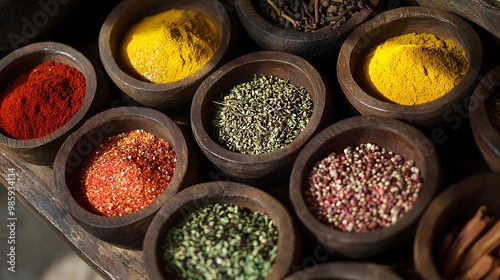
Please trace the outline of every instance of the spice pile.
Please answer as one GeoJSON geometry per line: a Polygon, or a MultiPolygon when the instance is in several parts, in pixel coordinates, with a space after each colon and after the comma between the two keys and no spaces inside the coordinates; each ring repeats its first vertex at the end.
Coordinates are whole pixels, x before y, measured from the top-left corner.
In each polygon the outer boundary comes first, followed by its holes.
{"type": "Polygon", "coordinates": [[[365,7],[364,1],[360,0],[259,0],[260,7],[265,16],[272,22],[288,30],[292,30],[310,32],[326,27],[335,28],[349,20],[353,14],[359,11],[365,7]]]}
{"type": "Polygon", "coordinates": [[[486,110],[491,123],[500,134],[500,91],[497,92],[497,93],[490,97],[487,101],[486,106],[486,110]]]}
{"type": "Polygon", "coordinates": [[[26,140],[38,138],[46,136],[57,130],[71,120],[75,115],[83,103],[86,90],[86,83],[84,75],[76,69],[61,63],[52,61],[42,63],[30,70],[22,74],[8,85],[0,97],[0,131],[10,137],[21,140],[26,140]]]}
{"type": "Polygon", "coordinates": [[[500,279],[500,219],[488,215],[488,210],[486,206],[482,204],[476,212],[474,216],[461,227],[455,226],[451,231],[447,232],[439,246],[436,259],[439,263],[440,270],[444,279],[479,279],[496,280],[500,279]]]}
{"type": "Polygon", "coordinates": [[[322,222],[339,230],[350,232],[367,232],[390,226],[397,222],[406,212],[410,210],[415,202],[422,187],[422,180],[419,169],[412,160],[406,160],[401,156],[384,148],[367,142],[354,147],[349,146],[341,152],[334,152],[317,163],[310,172],[308,178],[308,187],[304,191],[304,198],[311,212],[322,222]]]}
{"type": "Polygon", "coordinates": [[[145,80],[155,83],[164,83],[173,82],[186,77],[202,67],[213,55],[218,47],[219,39],[219,33],[213,22],[203,14],[191,10],[171,9],[145,18],[128,30],[120,47],[120,55],[123,63],[145,80]]]}
{"type": "Polygon", "coordinates": [[[207,205],[191,213],[167,232],[163,249],[166,272],[177,279],[263,279],[271,272],[271,267],[277,255],[277,244],[278,234],[276,225],[267,215],[234,205],[216,203],[207,205]]]}
{"type": "Polygon", "coordinates": [[[365,89],[378,98],[401,105],[418,105],[433,101],[443,96],[459,84],[466,74],[469,66],[466,53],[452,40],[439,38],[433,34],[424,33],[420,34],[410,33],[391,38],[371,49],[362,62],[358,74],[358,79],[365,89]]]}
{"type": "Polygon", "coordinates": [[[158,138],[153,134],[142,130],[134,130],[115,135],[102,143],[86,158],[76,179],[76,189],[75,199],[87,210],[100,215],[109,216],[122,216],[136,211],[148,205],[166,189],[173,175],[176,165],[176,153],[169,143],[162,139],[158,138]]]}
{"type": "Polygon", "coordinates": [[[222,94],[214,104],[212,124],[214,129],[214,139],[221,145],[229,150],[245,154],[261,154],[282,148],[293,141],[302,131],[306,126],[312,114],[312,100],[305,88],[296,86],[286,80],[271,76],[255,76],[252,81],[238,84],[227,93],[222,94]]]}

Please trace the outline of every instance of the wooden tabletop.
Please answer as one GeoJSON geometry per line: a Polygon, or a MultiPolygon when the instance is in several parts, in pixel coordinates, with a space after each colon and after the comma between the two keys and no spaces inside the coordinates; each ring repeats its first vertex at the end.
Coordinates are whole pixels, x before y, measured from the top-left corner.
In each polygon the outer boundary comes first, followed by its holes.
{"type": "Polygon", "coordinates": [[[12,174],[16,174],[16,178],[12,183],[15,189],[16,204],[22,203],[27,208],[50,228],[61,238],[91,267],[105,279],[147,279],[143,259],[143,252],[141,251],[123,249],[100,240],[94,237],[81,228],[64,209],[58,200],[51,167],[33,165],[11,156],[0,149],[0,183],[5,186],[9,186],[7,180],[11,181],[12,174]]]}

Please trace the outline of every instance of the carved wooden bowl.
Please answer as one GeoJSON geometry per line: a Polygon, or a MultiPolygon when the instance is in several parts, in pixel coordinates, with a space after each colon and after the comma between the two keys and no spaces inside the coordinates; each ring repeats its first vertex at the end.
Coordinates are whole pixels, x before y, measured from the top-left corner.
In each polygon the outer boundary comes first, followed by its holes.
{"type": "Polygon", "coordinates": [[[402,280],[403,278],[390,269],[378,264],[366,262],[359,262],[338,261],[334,262],[324,263],[312,266],[296,272],[288,276],[283,280],[315,280],[320,279],[327,280],[329,279],[334,280],[338,279],[353,280],[362,280],[366,279],[381,280],[402,280]]]}
{"type": "Polygon", "coordinates": [[[84,75],[86,83],[86,90],[84,100],[80,108],[74,117],[64,125],[49,135],[40,138],[25,140],[20,140],[12,138],[0,133],[0,145],[7,153],[20,158],[28,162],[41,165],[51,165],[61,144],[71,132],[77,128],[88,118],[105,106],[104,101],[109,97],[107,91],[96,95],[97,85],[97,80],[96,73],[92,64],[83,54],[69,46],[60,43],[52,42],[41,42],[28,45],[12,52],[0,60],[0,92],[3,92],[9,83],[23,73],[33,68],[39,64],[49,61],[60,62],[76,69],[84,75]]]}
{"type": "Polygon", "coordinates": [[[278,252],[275,260],[271,267],[271,273],[264,279],[281,279],[290,273],[292,267],[301,258],[302,251],[299,233],[292,217],[283,205],[268,193],[258,189],[241,183],[225,181],[214,181],[193,185],[178,193],[166,204],[158,212],[151,223],[146,234],[143,247],[147,274],[152,279],[168,279],[175,278],[175,275],[167,275],[164,266],[162,255],[166,232],[185,215],[208,204],[215,203],[228,203],[247,208],[254,212],[266,214],[275,222],[278,230],[278,252]]]}
{"type": "Polygon", "coordinates": [[[337,74],[341,88],[346,98],[355,110],[362,115],[371,115],[395,118],[414,124],[428,126],[434,126],[446,124],[450,113],[453,113],[453,106],[464,102],[464,98],[471,94],[476,84],[482,60],[482,47],[480,39],[474,29],[463,19],[450,13],[438,10],[416,6],[411,6],[390,10],[381,14],[361,25],[346,39],[340,51],[337,66],[337,74]],[[469,69],[462,81],[454,88],[442,97],[424,104],[407,106],[381,100],[374,97],[362,87],[356,76],[359,65],[368,51],[375,46],[392,37],[413,32],[418,33],[433,33],[439,37],[451,39],[466,52],[469,62],[469,69]]]}
{"type": "Polygon", "coordinates": [[[475,141],[483,156],[490,168],[494,172],[500,172],[500,131],[492,125],[490,118],[486,109],[486,104],[491,101],[493,94],[500,94],[500,65],[491,70],[482,78],[472,95],[469,105],[469,112],[470,122],[475,141]]]}
{"type": "Polygon", "coordinates": [[[61,202],[70,215],[86,230],[93,235],[103,240],[121,247],[136,249],[140,249],[148,226],[154,215],[172,196],[183,188],[197,181],[197,161],[193,150],[188,148],[188,142],[178,125],[171,119],[156,110],[140,107],[126,106],[107,110],[92,117],[66,139],[57,154],[54,164],[54,178],[61,202]],[[76,192],[75,187],[76,174],[80,169],[85,158],[101,143],[114,135],[136,129],[142,129],[155,135],[167,141],[175,150],[177,159],[176,168],[167,188],[154,200],[143,208],[126,215],[109,217],[91,212],[79,204],[74,196],[76,192]]]}
{"type": "Polygon", "coordinates": [[[294,210],[305,229],[320,245],[330,249],[337,255],[353,259],[359,259],[376,258],[395,246],[403,246],[412,242],[418,221],[430,202],[437,193],[440,186],[440,168],[437,155],[429,139],[424,136],[419,130],[403,122],[389,118],[370,116],[356,116],[342,120],[331,125],[312,138],[299,154],[293,167],[290,179],[289,194],[294,210]],[[363,143],[371,143],[392,151],[408,160],[413,160],[418,168],[423,179],[422,187],[411,209],[389,227],[363,232],[348,232],[329,226],[322,222],[309,210],[304,197],[304,192],[308,185],[307,180],[314,165],[333,152],[341,151],[348,146],[357,146],[363,143]]]}
{"type": "Polygon", "coordinates": [[[242,56],[231,61],[209,76],[200,86],[194,95],[191,111],[191,125],[195,140],[203,152],[216,167],[236,180],[253,185],[266,185],[287,179],[294,161],[300,150],[314,134],[329,123],[332,115],[331,98],[327,85],[317,70],[310,65],[306,60],[294,55],[280,52],[266,51],[259,51],[242,56]],[[289,79],[291,84],[301,87],[305,87],[313,100],[313,113],[305,129],[289,144],[283,148],[266,153],[258,154],[244,154],[228,150],[213,139],[213,130],[211,126],[213,101],[239,83],[251,81],[255,75],[271,75],[283,79],[289,79]]]}
{"type": "Polygon", "coordinates": [[[103,23],[99,36],[99,52],[104,68],[116,86],[129,98],[143,106],[157,109],[162,111],[177,112],[182,108],[186,107],[189,112],[189,105],[196,89],[203,79],[218,67],[225,57],[231,38],[231,24],[228,14],[220,2],[207,0],[189,0],[185,1],[161,0],[128,0],[120,3],[114,8],[103,23]],[[120,62],[118,51],[124,35],[131,26],[145,17],[165,11],[174,8],[197,11],[209,17],[218,29],[220,37],[218,47],[211,59],[197,71],[180,80],[172,82],[159,84],[140,80],[127,70],[120,62]]]}
{"type": "Polygon", "coordinates": [[[276,25],[268,20],[258,6],[259,1],[243,0],[236,0],[235,6],[238,17],[246,31],[255,43],[263,50],[278,51],[292,53],[307,58],[315,58],[319,59],[332,57],[337,55],[340,46],[350,32],[374,13],[379,1],[375,0],[365,1],[365,8],[356,13],[348,20],[343,24],[336,28],[324,27],[313,32],[308,32],[288,30],[276,25]]]}
{"type": "Polygon", "coordinates": [[[496,173],[484,173],[471,176],[448,187],[432,201],[419,222],[414,242],[413,255],[414,262],[417,273],[424,279],[434,280],[444,279],[441,275],[440,270],[437,264],[439,260],[443,260],[438,255],[438,249],[443,242],[445,234],[451,231],[452,227],[466,222],[474,215],[481,205],[485,205],[487,208],[488,215],[498,218],[500,217],[500,174],[496,173]]]}

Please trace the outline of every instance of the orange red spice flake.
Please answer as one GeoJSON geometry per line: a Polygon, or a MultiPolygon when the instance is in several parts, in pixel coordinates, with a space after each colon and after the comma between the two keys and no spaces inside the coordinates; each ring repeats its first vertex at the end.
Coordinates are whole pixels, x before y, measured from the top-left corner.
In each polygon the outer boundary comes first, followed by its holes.
{"type": "Polygon", "coordinates": [[[96,148],[92,152],[85,160],[77,177],[76,200],[85,208],[94,213],[106,216],[120,216],[134,212],[148,205],[166,189],[173,175],[176,165],[176,155],[175,151],[168,142],[144,130],[132,130],[111,137],[96,148]]]}

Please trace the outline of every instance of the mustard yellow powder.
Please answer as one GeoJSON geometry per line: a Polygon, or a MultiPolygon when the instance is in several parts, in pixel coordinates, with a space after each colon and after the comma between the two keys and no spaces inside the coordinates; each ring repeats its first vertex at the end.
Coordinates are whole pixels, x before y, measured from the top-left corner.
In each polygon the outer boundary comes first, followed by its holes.
{"type": "Polygon", "coordinates": [[[126,34],[120,48],[120,55],[126,65],[146,80],[155,83],[164,83],[173,82],[184,78],[202,67],[213,55],[218,47],[219,37],[217,28],[209,18],[202,14],[191,10],[173,9],[146,17],[132,27],[126,34]]]}
{"type": "Polygon", "coordinates": [[[414,105],[427,103],[443,96],[460,83],[467,72],[469,65],[466,53],[453,41],[449,39],[442,39],[433,34],[422,33],[422,34],[411,33],[391,38],[372,49],[361,64],[359,76],[365,87],[376,97],[403,105],[414,105]]]}

